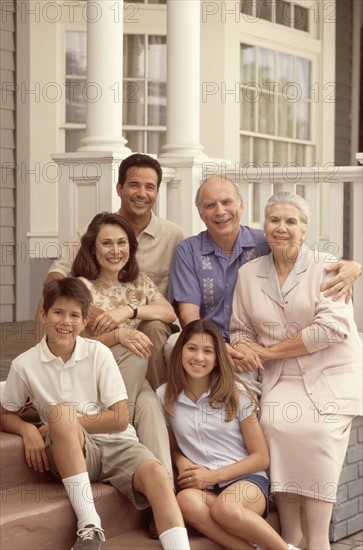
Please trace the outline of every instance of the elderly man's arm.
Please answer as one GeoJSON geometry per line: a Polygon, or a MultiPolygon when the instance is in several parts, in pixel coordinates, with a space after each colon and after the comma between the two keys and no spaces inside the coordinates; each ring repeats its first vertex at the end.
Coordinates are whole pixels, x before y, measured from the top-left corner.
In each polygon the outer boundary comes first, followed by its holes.
{"type": "Polygon", "coordinates": [[[345,302],[348,303],[352,296],[354,283],[358,279],[362,272],[362,265],[356,261],[341,260],[325,267],[325,271],[328,272],[338,271],[335,276],[324,283],[321,290],[325,292],[325,297],[333,297],[333,301],[337,301],[341,296],[345,295],[345,302]]]}
{"type": "Polygon", "coordinates": [[[197,319],[200,319],[200,310],[199,306],[191,303],[185,302],[177,302],[178,311],[178,315],[182,328],[190,322],[197,319]]]}

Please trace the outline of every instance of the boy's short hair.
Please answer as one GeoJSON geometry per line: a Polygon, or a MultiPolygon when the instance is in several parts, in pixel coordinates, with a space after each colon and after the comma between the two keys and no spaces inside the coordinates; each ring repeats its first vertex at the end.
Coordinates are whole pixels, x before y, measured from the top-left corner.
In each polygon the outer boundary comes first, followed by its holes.
{"type": "Polygon", "coordinates": [[[89,290],[81,280],[74,277],[69,277],[61,279],[56,279],[49,282],[43,289],[43,308],[46,314],[58,298],[64,298],[68,300],[72,300],[79,303],[81,308],[83,320],[87,317],[90,304],[92,303],[92,296],[89,290]]]}

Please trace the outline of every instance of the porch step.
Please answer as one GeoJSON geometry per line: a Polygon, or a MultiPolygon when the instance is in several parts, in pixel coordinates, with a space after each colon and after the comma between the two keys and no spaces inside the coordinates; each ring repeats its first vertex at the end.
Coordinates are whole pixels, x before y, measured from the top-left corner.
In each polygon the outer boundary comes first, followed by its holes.
{"type": "MultiPolygon", "coordinates": [[[[0,470],[1,478],[0,503],[0,550],[70,550],[75,541],[76,525],[75,516],[63,485],[54,481],[49,473],[41,474],[26,466],[22,437],[0,431],[0,470]]],[[[147,531],[148,511],[137,511],[128,500],[109,484],[93,483],[92,490],[97,510],[102,520],[102,524],[107,539],[101,548],[108,549],[124,549],[129,548],[135,550],[161,548],[160,541],[149,539],[147,531]]],[[[192,550],[221,550],[218,546],[202,536],[191,536],[192,550]]]]}
{"type": "MultiPolygon", "coordinates": [[[[141,529],[122,534],[107,540],[102,544],[102,550],[161,550],[161,545],[159,541],[150,539],[145,529],[141,529]]],[[[191,535],[189,538],[191,550],[222,550],[222,547],[200,535],[191,535]]]]}

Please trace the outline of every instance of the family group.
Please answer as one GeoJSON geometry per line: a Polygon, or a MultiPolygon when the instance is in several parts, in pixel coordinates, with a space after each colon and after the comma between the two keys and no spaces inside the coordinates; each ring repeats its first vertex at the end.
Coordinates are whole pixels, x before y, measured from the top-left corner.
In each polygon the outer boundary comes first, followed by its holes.
{"type": "Polygon", "coordinates": [[[163,176],[158,160],[138,152],[121,161],[117,189],[122,204],[116,213],[99,213],[67,243],[49,270],[37,316],[44,335],[38,344],[13,360],[1,402],[1,430],[22,435],[27,466],[41,472],[50,471],[64,486],[76,516],[78,526],[73,550],[99,550],[105,538],[100,516],[87,488],[96,480],[112,484],[139,509],[150,507],[160,543],[165,550],[189,550],[187,524],[228,550],[294,550],[305,540],[307,550],[329,550],[329,526],[353,418],[362,414],[362,344],[353,318],[352,287],[362,270],[358,262],[339,260],[310,248],[305,240],[310,217],[308,203],[299,195],[284,191],[273,194],[266,204],[263,230],[241,225],[243,201],[236,183],[218,174],[200,183],[194,203],[207,230],[185,239],[180,226],[156,216],[153,211],[163,176]],[[31,400],[41,420],[40,427],[23,420],[19,412],[31,400]],[[278,510],[280,525],[279,534],[269,522],[269,504],[278,510]]]}

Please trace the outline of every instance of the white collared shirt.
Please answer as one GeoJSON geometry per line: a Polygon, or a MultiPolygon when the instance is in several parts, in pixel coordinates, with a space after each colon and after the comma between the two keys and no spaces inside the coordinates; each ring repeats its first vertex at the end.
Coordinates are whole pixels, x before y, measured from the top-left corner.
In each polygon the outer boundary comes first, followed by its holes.
{"type": "MultiPolygon", "coordinates": [[[[127,399],[127,393],[123,380],[111,351],[101,343],[94,340],[77,337],[75,347],[71,357],[65,364],[60,357],[54,356],[50,350],[44,337],[39,344],[15,358],[12,363],[7,381],[2,396],[2,406],[9,411],[16,412],[20,410],[29,397],[37,411],[43,423],[47,423],[49,407],[58,403],[71,403],[76,409],[78,416],[97,414],[119,401],[127,399]]],[[[97,439],[103,439],[109,436],[119,438],[138,439],[134,429],[130,424],[125,431],[112,434],[97,434],[97,439]]]]}
{"type": "MultiPolygon", "coordinates": [[[[172,429],[180,451],[195,464],[199,464],[210,470],[215,470],[232,464],[247,457],[249,453],[244,442],[240,427],[240,422],[247,419],[256,409],[256,405],[252,402],[247,392],[240,392],[239,410],[236,418],[229,422],[225,422],[225,408],[213,408],[209,403],[209,391],[203,394],[196,403],[186,396],[183,390],[174,406],[175,417],[166,416],[166,423],[172,429]]],[[[162,405],[166,387],[166,383],[157,389],[157,395],[162,405]]],[[[264,471],[253,472],[267,477],[264,471]]],[[[231,482],[232,480],[225,483],[220,483],[220,487],[231,482]]]]}

